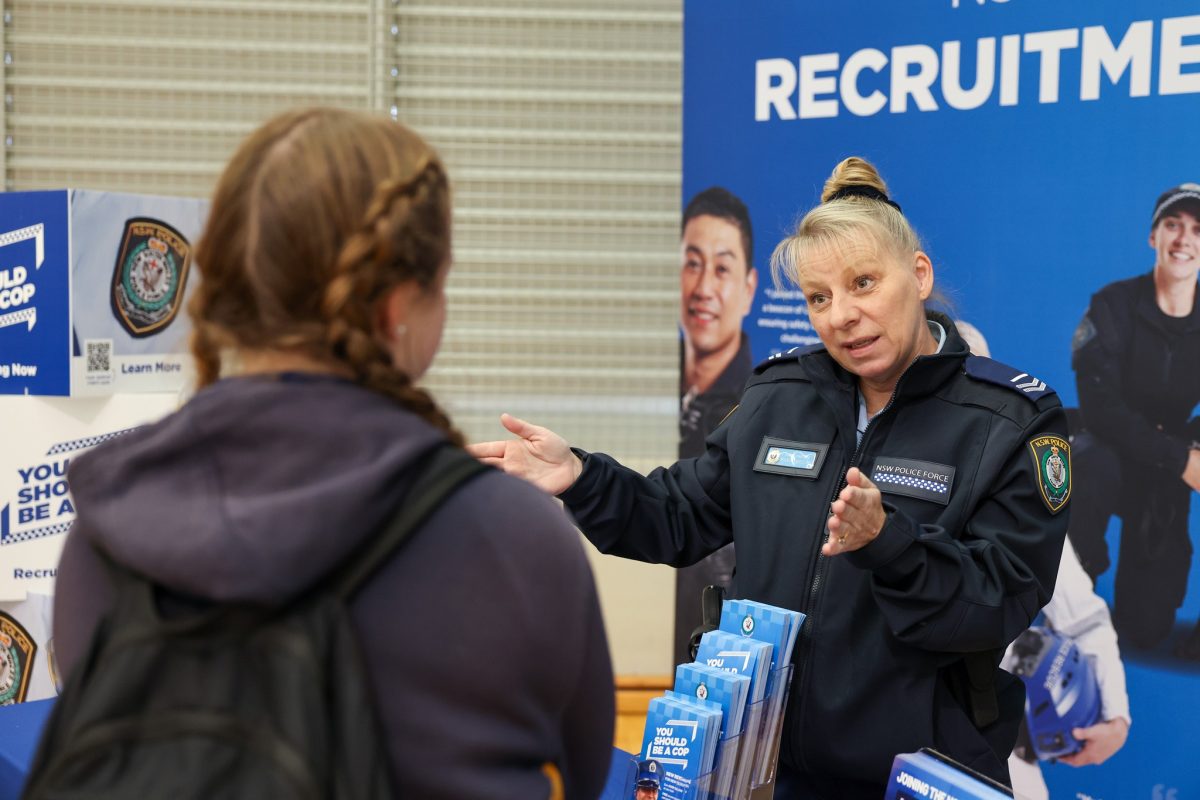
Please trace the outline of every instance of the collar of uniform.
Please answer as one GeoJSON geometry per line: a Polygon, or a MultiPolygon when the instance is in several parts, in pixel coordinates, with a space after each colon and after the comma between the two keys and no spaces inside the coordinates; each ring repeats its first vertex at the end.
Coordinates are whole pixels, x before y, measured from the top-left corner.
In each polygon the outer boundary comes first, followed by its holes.
{"type": "MultiPolygon", "coordinates": [[[[918,357],[902,376],[897,387],[897,398],[920,396],[933,391],[940,386],[952,375],[962,369],[962,362],[969,353],[969,348],[950,319],[942,313],[930,311],[926,313],[927,320],[939,324],[945,332],[945,338],[939,351],[935,354],[918,357]]],[[[856,389],[858,380],[857,376],[844,369],[823,348],[803,356],[800,360],[811,378],[819,384],[829,385],[829,379],[842,390],[849,392],[856,389]]]]}

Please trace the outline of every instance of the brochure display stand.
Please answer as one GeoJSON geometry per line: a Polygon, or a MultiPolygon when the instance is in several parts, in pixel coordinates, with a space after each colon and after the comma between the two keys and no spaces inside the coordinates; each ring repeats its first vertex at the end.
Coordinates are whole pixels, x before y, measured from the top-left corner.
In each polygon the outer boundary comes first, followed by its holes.
{"type": "Polygon", "coordinates": [[[773,787],[781,737],[783,714],[794,668],[789,665],[771,673],[771,691],[764,699],[747,707],[745,726],[742,733],[728,742],[722,741],[715,770],[716,777],[710,793],[698,793],[695,800],[747,800],[753,796],[760,796],[758,790],[764,787],[773,787]]]}
{"type": "MultiPolygon", "coordinates": [[[[718,740],[713,770],[691,781],[663,769],[654,771],[655,778],[644,778],[656,781],[660,800],[764,800],[772,796],[785,707],[794,668],[790,664],[772,672],[768,693],[763,699],[747,706],[741,731],[718,740]]],[[[628,753],[624,759],[626,776],[624,798],[634,799],[639,776],[646,776],[645,762],[628,753]]],[[[606,793],[603,800],[617,800],[616,796],[606,793]]]]}
{"type": "MultiPolygon", "coordinates": [[[[805,616],[799,612],[751,600],[725,600],[720,603],[719,623],[699,636],[692,663],[677,666],[674,689],[650,701],[639,759],[630,756],[626,771],[631,779],[627,798],[650,795],[662,800],[768,800],[772,797],[784,714],[793,671],[791,655],[805,616]]],[[[716,624],[710,614],[706,624],[716,624]]]]}

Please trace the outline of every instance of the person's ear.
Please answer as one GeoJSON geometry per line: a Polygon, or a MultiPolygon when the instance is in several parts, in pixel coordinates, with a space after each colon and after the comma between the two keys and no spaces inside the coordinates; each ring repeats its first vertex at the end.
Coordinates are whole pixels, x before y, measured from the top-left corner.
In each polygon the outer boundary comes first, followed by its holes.
{"type": "Polygon", "coordinates": [[[749,315],[753,307],[753,301],[756,293],[758,273],[755,268],[749,266],[746,277],[746,301],[742,313],[743,316],[749,315]]]}
{"type": "Polygon", "coordinates": [[[917,281],[920,299],[923,301],[928,299],[932,292],[934,284],[934,269],[931,261],[927,255],[921,251],[917,251],[914,255],[914,275],[917,281]]]}
{"type": "Polygon", "coordinates": [[[415,281],[407,281],[393,287],[386,292],[375,307],[375,330],[380,339],[390,346],[404,338],[408,331],[407,325],[411,310],[422,291],[415,281]]]}

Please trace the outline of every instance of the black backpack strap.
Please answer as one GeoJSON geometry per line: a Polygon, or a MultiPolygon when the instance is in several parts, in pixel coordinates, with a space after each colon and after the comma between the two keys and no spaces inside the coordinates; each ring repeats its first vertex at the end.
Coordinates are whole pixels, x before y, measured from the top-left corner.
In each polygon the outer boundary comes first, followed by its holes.
{"type": "Polygon", "coordinates": [[[373,537],[345,564],[338,568],[326,583],[335,595],[348,601],[391,555],[455,489],[477,474],[489,468],[457,446],[447,442],[436,447],[418,468],[420,473],[391,522],[377,535],[373,537]]]}

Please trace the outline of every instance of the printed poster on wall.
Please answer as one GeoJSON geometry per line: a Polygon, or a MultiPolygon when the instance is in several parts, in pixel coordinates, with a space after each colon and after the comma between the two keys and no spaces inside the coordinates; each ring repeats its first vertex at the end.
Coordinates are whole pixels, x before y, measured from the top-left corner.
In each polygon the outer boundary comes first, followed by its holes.
{"type": "MultiPolygon", "coordinates": [[[[722,307],[739,320],[740,332],[724,339],[727,354],[744,344],[752,361],[816,340],[801,293],[772,283],[768,261],[774,247],[819,199],[822,185],[840,159],[858,154],[875,164],[921,237],[953,316],[979,329],[993,357],[1053,386],[1071,413],[1076,479],[1070,534],[1096,593],[1109,605],[1119,638],[1133,725],[1125,745],[1102,765],[1036,764],[1053,797],[1187,797],[1200,793],[1190,742],[1200,733],[1200,573],[1193,551],[1200,537],[1196,444],[1200,448],[1200,310],[1195,298],[1200,249],[1200,160],[1189,145],[1192,126],[1200,122],[1200,1],[1136,3],[1107,0],[858,0],[854,2],[685,0],[683,204],[737,198],[753,231],[739,251],[735,213],[709,213],[732,224],[695,252],[742,280],[697,292],[692,316],[698,342],[722,325],[722,307]]],[[[686,291],[682,308],[685,371],[690,334],[686,291]]]]}
{"type": "Polygon", "coordinates": [[[27,592],[52,593],[60,549],[76,513],[66,477],[72,460],[93,447],[158,418],[175,409],[181,400],[178,394],[122,395],[103,398],[72,399],[68,398],[0,397],[0,418],[5,421],[6,446],[0,450],[0,601],[23,600],[27,592]]]}
{"type": "Polygon", "coordinates": [[[186,302],[196,282],[193,249],[206,215],[206,200],[79,190],[0,193],[0,394],[61,395],[83,396],[130,392],[178,391],[190,378],[186,302]]]}
{"type": "Polygon", "coordinates": [[[53,669],[52,607],[60,552],[76,513],[66,477],[72,460],[98,444],[120,436],[173,410],[180,403],[178,394],[126,394],[103,398],[0,397],[0,419],[4,420],[5,447],[0,449],[0,705],[36,700],[55,695],[58,678],[53,669]]]}

